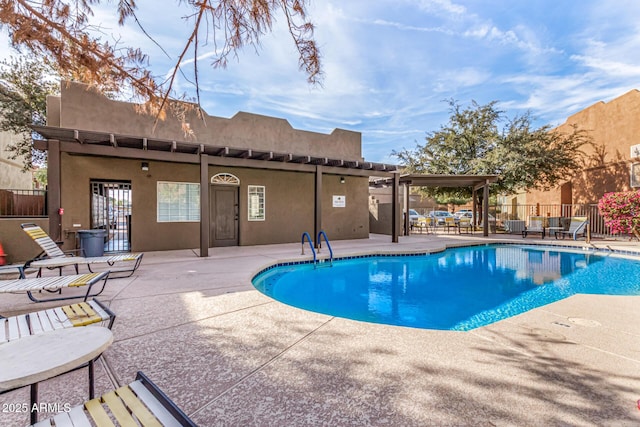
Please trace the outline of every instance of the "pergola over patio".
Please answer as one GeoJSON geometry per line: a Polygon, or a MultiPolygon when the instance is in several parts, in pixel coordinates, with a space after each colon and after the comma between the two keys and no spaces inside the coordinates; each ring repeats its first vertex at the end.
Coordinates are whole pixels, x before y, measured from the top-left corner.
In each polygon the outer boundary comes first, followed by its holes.
{"type": "Polygon", "coordinates": [[[209,229],[210,223],[208,166],[223,166],[310,173],[315,175],[314,198],[314,236],[318,236],[322,223],[322,174],[359,177],[391,177],[393,172],[397,170],[397,165],[335,158],[320,157],[299,153],[277,152],[191,142],[166,140],[141,136],[121,135],[107,132],[91,131],[51,126],[35,126],[31,128],[46,140],[34,139],[34,147],[40,150],[48,151],[48,213],[52,237],[58,241],[62,233],[60,212],[61,202],[61,153],[129,159],[192,164],[200,166],[200,256],[207,257],[210,245],[209,229]]]}
{"type": "MultiPolygon", "coordinates": [[[[392,241],[397,244],[399,233],[398,220],[401,216],[400,202],[398,200],[400,183],[404,186],[404,212],[409,212],[409,190],[411,186],[428,187],[457,188],[471,188],[474,202],[473,206],[474,218],[477,218],[476,213],[475,197],[477,191],[482,190],[484,203],[482,215],[483,219],[483,236],[488,236],[489,194],[489,185],[498,179],[498,175],[452,175],[430,174],[406,174],[394,173],[393,178],[384,179],[373,181],[371,185],[378,186],[390,185],[393,189],[392,194],[393,203],[392,216],[392,241]]],[[[403,226],[405,235],[408,235],[410,226],[409,215],[405,215],[403,226]]]]}

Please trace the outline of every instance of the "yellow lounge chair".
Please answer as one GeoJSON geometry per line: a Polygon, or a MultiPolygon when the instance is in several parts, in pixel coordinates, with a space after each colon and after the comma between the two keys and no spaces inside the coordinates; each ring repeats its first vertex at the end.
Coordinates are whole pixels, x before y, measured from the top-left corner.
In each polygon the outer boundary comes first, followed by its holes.
{"type": "Polygon", "coordinates": [[[21,227],[42,249],[42,254],[25,264],[25,268],[39,268],[39,277],[43,268],[53,269],[58,268],[62,273],[62,268],[66,266],[74,266],[77,274],[79,264],[86,264],[90,272],[92,264],[108,264],[111,268],[115,264],[129,262],[133,263],[132,268],[122,268],[110,269],[111,273],[111,278],[119,278],[131,276],[139,266],[142,260],[143,253],[131,253],[112,255],[97,257],[85,257],[71,256],[67,253],[63,252],[41,227],[32,223],[22,223],[21,227]],[[115,276],[114,273],[126,273],[122,275],[115,276]]]}
{"type": "Polygon", "coordinates": [[[111,329],[115,320],[115,314],[107,307],[96,299],[88,301],[19,315],[6,318],[0,317],[0,343],[16,340],[26,336],[35,335],[58,329],[90,325],[95,323],[108,322],[107,328],[111,329]]]}
{"type": "Polygon", "coordinates": [[[50,419],[41,421],[33,426],[42,427],[49,427],[65,425],[74,426],[112,426],[116,425],[125,426],[170,426],[197,427],[197,425],[150,380],[142,372],[138,372],[134,382],[91,400],[80,406],[72,408],[69,412],[62,412],[50,419]]]}
{"type": "Polygon", "coordinates": [[[447,230],[447,233],[449,233],[450,229],[453,228],[457,228],[457,223],[456,225],[455,217],[451,216],[449,217],[445,217],[444,219],[444,223],[443,228],[444,226],[447,230]]]}
{"type": "Polygon", "coordinates": [[[91,297],[99,295],[104,289],[110,272],[106,271],[104,272],[90,273],[77,275],[45,277],[8,280],[0,280],[0,293],[26,293],[32,301],[37,302],[53,301],[77,298],[83,297],[82,295],[78,296],[62,297],[39,299],[34,296],[34,292],[40,292],[44,291],[61,293],[62,289],[68,287],[75,287],[88,286],[87,291],[84,296],[84,301],[91,297]],[[103,282],[100,290],[95,293],[91,293],[92,287],[100,281],[103,282]]]}

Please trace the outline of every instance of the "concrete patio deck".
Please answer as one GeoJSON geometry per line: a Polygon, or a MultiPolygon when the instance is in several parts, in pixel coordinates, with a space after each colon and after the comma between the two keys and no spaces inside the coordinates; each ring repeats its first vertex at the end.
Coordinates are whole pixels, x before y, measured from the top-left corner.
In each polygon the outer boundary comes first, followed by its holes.
{"type": "MultiPolygon", "coordinates": [[[[111,280],[100,298],[118,315],[113,329],[115,341],[96,365],[96,394],[100,394],[131,381],[139,369],[157,383],[196,423],[202,426],[415,426],[436,425],[527,426],[540,425],[611,426],[640,425],[640,296],[578,295],[469,332],[425,330],[364,323],[296,309],[263,296],[253,288],[249,280],[261,267],[283,259],[302,259],[299,243],[253,247],[213,248],[206,259],[189,250],[147,253],[138,272],[132,278],[111,280]]],[[[477,237],[439,234],[401,237],[399,245],[390,243],[390,237],[373,235],[370,239],[331,242],[336,256],[368,252],[434,250],[447,245],[523,238],[516,236],[477,237]]],[[[40,402],[78,405],[87,399],[86,370],[80,370],[40,384],[40,402]]],[[[8,404],[29,402],[28,387],[0,396],[0,426],[28,425],[28,414],[7,411],[8,404]]],[[[0,299],[0,313],[7,315],[33,311],[60,303],[34,304],[24,295],[3,295],[0,299]]],[[[637,242],[593,241],[594,246],[640,250],[637,242]]],[[[556,243],[529,237],[526,242],[556,243]]]]}

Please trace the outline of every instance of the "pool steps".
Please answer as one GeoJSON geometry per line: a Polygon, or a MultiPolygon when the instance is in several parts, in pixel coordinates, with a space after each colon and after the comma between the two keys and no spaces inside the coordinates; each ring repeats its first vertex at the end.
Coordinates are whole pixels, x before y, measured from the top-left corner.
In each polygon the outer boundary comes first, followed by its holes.
{"type": "MultiPolygon", "coordinates": [[[[318,251],[317,253],[314,247],[310,236],[308,232],[304,232],[302,235],[301,240],[302,251],[301,254],[304,255],[305,241],[305,236],[313,255],[313,262],[315,269],[318,265],[320,261],[316,256],[320,253],[322,236],[323,236],[330,254],[329,261],[329,266],[333,266],[333,252],[327,236],[325,232],[322,230],[318,233],[316,241],[318,245],[318,251]]],[[[327,261],[323,260],[323,265],[327,261]]]]}

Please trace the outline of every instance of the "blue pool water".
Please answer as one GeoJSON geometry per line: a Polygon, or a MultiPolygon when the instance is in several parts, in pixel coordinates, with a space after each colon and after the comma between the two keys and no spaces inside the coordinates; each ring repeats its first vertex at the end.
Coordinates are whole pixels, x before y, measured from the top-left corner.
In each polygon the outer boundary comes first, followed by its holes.
{"type": "Polygon", "coordinates": [[[316,312],[363,321],[430,329],[457,330],[469,330],[495,322],[579,293],[618,295],[640,295],[640,262],[608,256],[602,256],[586,251],[573,251],[547,247],[519,245],[487,245],[452,249],[440,253],[415,256],[378,256],[334,261],[333,267],[315,267],[311,264],[274,267],[255,276],[252,283],[261,292],[283,303],[316,312]]]}

